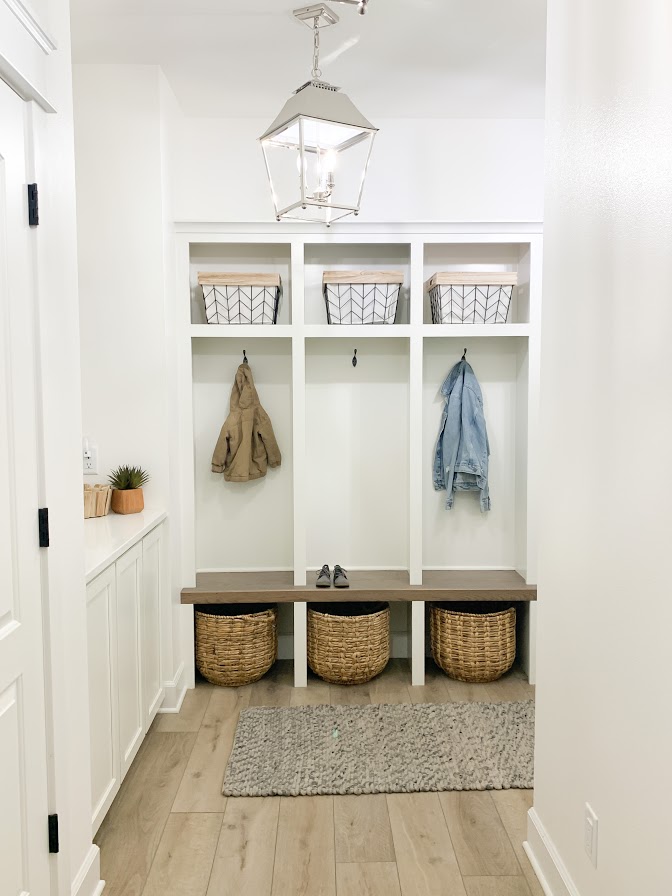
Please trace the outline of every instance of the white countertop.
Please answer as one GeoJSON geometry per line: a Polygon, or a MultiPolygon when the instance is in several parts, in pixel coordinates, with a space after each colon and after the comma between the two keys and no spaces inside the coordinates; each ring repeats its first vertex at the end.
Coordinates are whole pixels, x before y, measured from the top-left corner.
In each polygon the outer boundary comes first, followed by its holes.
{"type": "Polygon", "coordinates": [[[110,512],[107,516],[85,520],[85,575],[87,584],[126,551],[134,545],[152,529],[166,518],[166,511],[146,507],[141,513],[124,515],[110,512]]]}

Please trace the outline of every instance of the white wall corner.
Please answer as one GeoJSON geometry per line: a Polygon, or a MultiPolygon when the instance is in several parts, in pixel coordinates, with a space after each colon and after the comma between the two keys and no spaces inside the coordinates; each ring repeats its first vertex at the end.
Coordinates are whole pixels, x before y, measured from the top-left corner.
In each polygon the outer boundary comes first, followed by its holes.
{"type": "Polygon", "coordinates": [[[100,896],[106,883],[100,879],[100,853],[98,845],[92,844],[85,860],[72,883],[71,892],[71,896],[100,896]]]}
{"type": "Polygon", "coordinates": [[[164,693],[164,699],[162,704],[158,711],[160,713],[177,713],[179,712],[187,690],[187,684],[185,680],[185,663],[181,662],[173,678],[163,683],[164,693]]]}
{"type": "Polygon", "coordinates": [[[535,873],[546,896],[580,896],[579,891],[572,879],[554,844],[534,808],[528,811],[528,825],[527,840],[522,844],[535,873]]]}

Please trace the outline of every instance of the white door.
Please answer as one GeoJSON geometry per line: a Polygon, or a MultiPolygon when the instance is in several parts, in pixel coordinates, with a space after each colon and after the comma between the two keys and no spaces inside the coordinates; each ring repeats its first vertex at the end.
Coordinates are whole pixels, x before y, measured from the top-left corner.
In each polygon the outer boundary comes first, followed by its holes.
{"type": "Polygon", "coordinates": [[[140,619],[140,608],[142,585],[142,544],[138,543],[119,558],[116,563],[117,652],[118,698],[121,781],[128,770],[142,742],[144,734],[142,702],[142,681],[140,619]]]}
{"type": "Polygon", "coordinates": [[[120,787],[119,743],[117,716],[117,684],[116,593],[115,566],[111,565],[87,586],[87,627],[90,721],[91,767],[92,825],[95,834],[120,787]]]}
{"type": "Polygon", "coordinates": [[[163,544],[164,525],[160,524],[142,540],[143,550],[142,564],[143,582],[141,603],[143,692],[143,719],[145,731],[149,728],[164,697],[161,678],[161,608],[163,601],[163,571],[164,567],[163,544]]]}
{"type": "Polygon", "coordinates": [[[50,892],[47,826],[47,776],[40,566],[37,517],[38,505],[38,480],[36,376],[36,328],[32,270],[29,252],[30,234],[27,221],[25,103],[0,80],[0,892],[5,896],[42,896],[50,892]]]}

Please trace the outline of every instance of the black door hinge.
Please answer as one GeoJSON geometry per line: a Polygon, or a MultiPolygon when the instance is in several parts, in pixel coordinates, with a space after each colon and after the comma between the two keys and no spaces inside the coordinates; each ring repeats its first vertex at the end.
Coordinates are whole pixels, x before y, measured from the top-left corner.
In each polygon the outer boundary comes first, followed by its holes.
{"type": "Polygon", "coordinates": [[[59,853],[59,827],[58,814],[53,814],[48,816],[48,827],[49,853],[55,854],[59,853]]]}
{"type": "Polygon", "coordinates": [[[37,226],[39,222],[38,191],[38,187],[37,183],[27,184],[28,198],[28,210],[29,226],[37,226]]]}
{"type": "Polygon", "coordinates": [[[48,547],[50,542],[49,523],[48,508],[42,508],[38,510],[39,547],[48,547]]]}

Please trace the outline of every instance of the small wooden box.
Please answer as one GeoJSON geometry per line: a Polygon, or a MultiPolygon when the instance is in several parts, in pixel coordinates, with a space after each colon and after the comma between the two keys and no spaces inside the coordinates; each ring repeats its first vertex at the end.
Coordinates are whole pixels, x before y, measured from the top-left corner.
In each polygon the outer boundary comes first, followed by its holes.
{"type": "Polygon", "coordinates": [[[101,484],[92,485],[84,484],[84,519],[104,516],[109,513],[112,494],[112,486],[101,484]]]}

